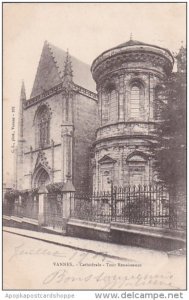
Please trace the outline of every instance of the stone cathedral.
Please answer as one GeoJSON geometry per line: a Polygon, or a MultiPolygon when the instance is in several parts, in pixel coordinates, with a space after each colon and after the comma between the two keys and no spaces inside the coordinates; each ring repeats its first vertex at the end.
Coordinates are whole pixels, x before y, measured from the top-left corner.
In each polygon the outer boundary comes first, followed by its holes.
{"type": "Polygon", "coordinates": [[[63,183],[70,179],[77,190],[85,192],[94,191],[109,191],[112,184],[118,186],[148,184],[156,181],[156,173],[152,154],[158,138],[156,128],[158,121],[156,94],[165,77],[172,72],[174,61],[172,54],[169,50],[137,41],[131,40],[99,55],[93,62],[91,67],[68,53],[46,42],[43,48],[30,98],[26,99],[24,83],[22,87],[20,101],[19,126],[18,147],[17,147],[15,180],[17,189],[30,189],[53,183],[63,183]]]}

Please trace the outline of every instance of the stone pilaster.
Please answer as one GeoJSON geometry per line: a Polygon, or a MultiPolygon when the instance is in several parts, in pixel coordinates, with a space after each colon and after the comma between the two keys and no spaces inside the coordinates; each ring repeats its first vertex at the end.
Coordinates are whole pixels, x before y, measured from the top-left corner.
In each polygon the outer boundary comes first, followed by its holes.
{"type": "Polygon", "coordinates": [[[73,125],[68,125],[62,125],[61,131],[62,145],[62,159],[63,157],[62,166],[62,181],[65,182],[66,182],[66,180],[67,176],[71,176],[71,180],[72,180],[73,172],[73,133],[74,129],[73,125]]]}
{"type": "Polygon", "coordinates": [[[33,168],[33,149],[31,145],[30,148],[30,188],[32,188],[32,178],[33,172],[32,174],[33,168]]]}
{"type": "Polygon", "coordinates": [[[125,99],[124,94],[124,75],[121,75],[119,81],[119,121],[124,121],[124,97],[125,99]]]}
{"type": "Polygon", "coordinates": [[[45,225],[45,207],[47,199],[47,193],[48,193],[47,189],[43,186],[41,186],[38,192],[39,196],[39,205],[38,218],[38,222],[39,226],[45,225]]]}
{"type": "Polygon", "coordinates": [[[51,140],[51,178],[52,184],[54,181],[54,142],[55,141],[51,140]]]}

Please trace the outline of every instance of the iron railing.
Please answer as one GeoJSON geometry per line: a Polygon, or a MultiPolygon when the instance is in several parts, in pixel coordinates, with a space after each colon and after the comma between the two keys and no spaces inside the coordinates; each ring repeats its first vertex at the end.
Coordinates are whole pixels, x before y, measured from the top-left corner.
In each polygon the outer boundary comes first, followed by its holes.
{"type": "MultiPolygon", "coordinates": [[[[75,193],[70,200],[70,217],[100,223],[107,223],[116,222],[126,224],[132,224],[163,228],[168,229],[185,230],[186,226],[186,221],[183,217],[186,213],[181,211],[184,209],[178,200],[180,199],[175,199],[174,195],[170,196],[168,192],[164,186],[154,185],[115,187],[111,186],[111,191],[105,192],[98,192],[91,194],[82,194],[75,193]]],[[[39,209],[39,203],[38,196],[26,199],[22,201],[17,200],[3,203],[3,214],[11,216],[25,217],[34,219],[38,219],[39,209]]],[[[45,201],[45,210],[44,217],[46,226],[59,229],[63,228],[63,210],[62,195],[58,194],[47,194],[47,201],[45,201]]]]}
{"type": "Polygon", "coordinates": [[[134,224],[173,229],[177,229],[179,225],[177,221],[177,210],[174,201],[170,199],[169,194],[164,186],[158,186],[146,185],[140,186],[113,187],[110,192],[95,193],[91,195],[76,194],[71,204],[71,216],[75,218],[102,223],[109,223],[112,221],[123,223],[134,224]]]}

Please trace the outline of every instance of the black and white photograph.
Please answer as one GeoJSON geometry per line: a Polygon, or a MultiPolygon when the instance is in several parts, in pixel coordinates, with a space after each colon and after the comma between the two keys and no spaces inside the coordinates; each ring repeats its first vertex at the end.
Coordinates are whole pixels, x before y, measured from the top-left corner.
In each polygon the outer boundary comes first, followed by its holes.
{"type": "MultiPolygon", "coordinates": [[[[3,263],[2,279],[4,291],[83,291],[124,291],[119,297],[126,298],[126,291],[187,291],[186,266],[186,229],[187,225],[186,174],[186,2],[63,3],[7,2],[2,4],[3,26],[3,183],[2,215],[3,263]]],[[[95,298],[104,299],[100,293],[95,298]]]]}

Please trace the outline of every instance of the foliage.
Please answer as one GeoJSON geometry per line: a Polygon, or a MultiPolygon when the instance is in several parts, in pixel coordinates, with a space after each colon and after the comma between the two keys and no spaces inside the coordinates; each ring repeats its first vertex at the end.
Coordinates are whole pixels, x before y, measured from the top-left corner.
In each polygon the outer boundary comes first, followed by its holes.
{"type": "Polygon", "coordinates": [[[11,190],[6,191],[4,196],[5,198],[6,199],[12,201],[13,201],[17,198],[18,198],[20,194],[19,190],[13,189],[9,189],[11,190]]]}
{"type": "Polygon", "coordinates": [[[38,193],[39,188],[31,188],[33,189],[29,190],[29,194],[32,196],[36,196],[38,193]]]}
{"type": "Polygon", "coordinates": [[[160,141],[159,146],[155,151],[156,168],[158,172],[158,176],[160,181],[164,182],[170,190],[174,191],[178,190],[178,187],[182,189],[185,185],[186,171],[186,77],[184,73],[173,73],[167,80],[162,87],[161,93],[157,96],[156,100],[160,103],[159,108],[160,106],[162,122],[159,123],[159,131],[160,141]]]}
{"type": "Polygon", "coordinates": [[[63,189],[63,183],[61,182],[57,182],[59,183],[52,183],[47,185],[46,187],[49,193],[54,193],[56,194],[61,193],[62,187],[63,189]]]}

